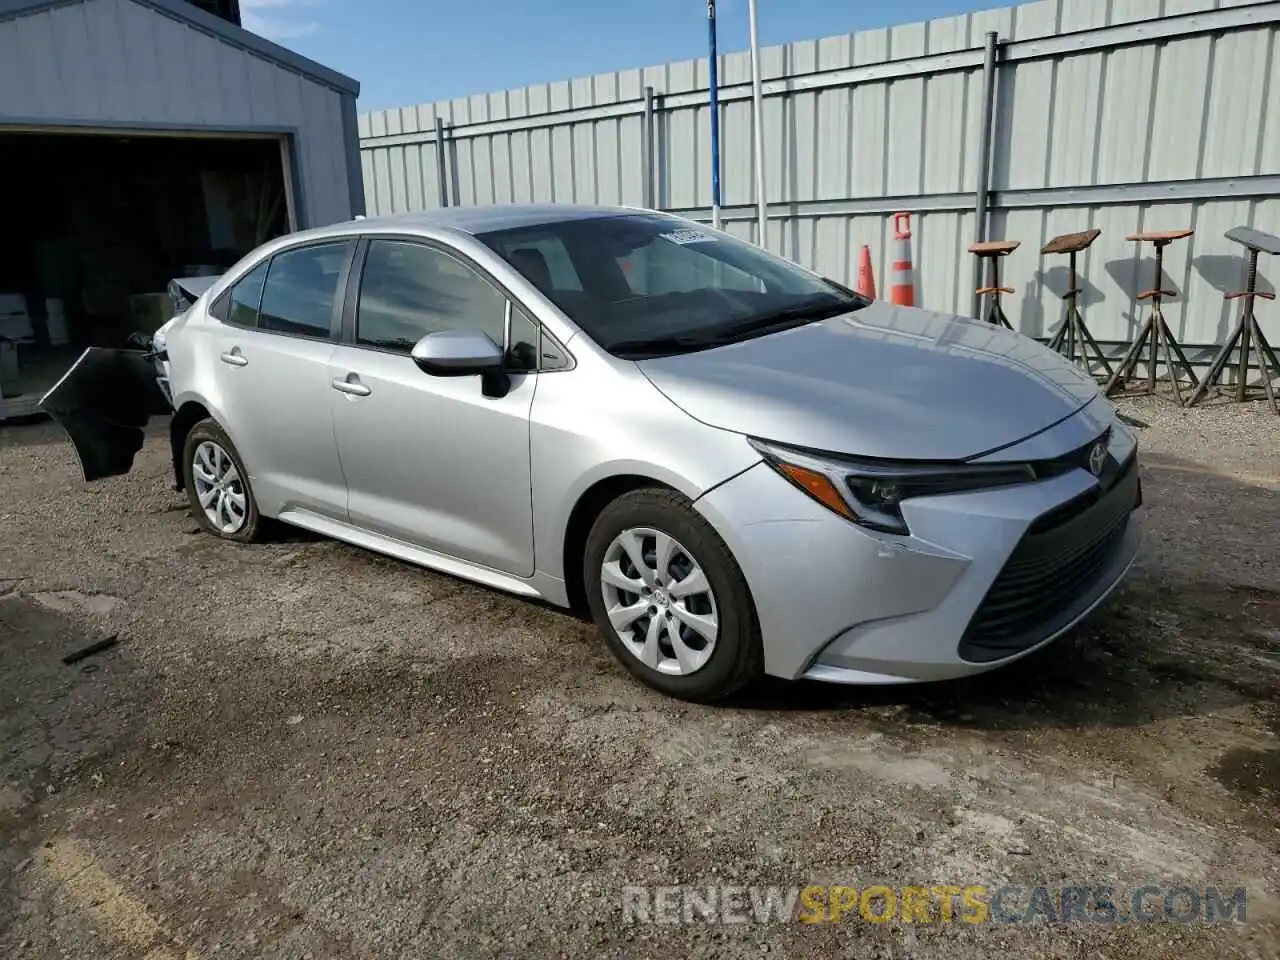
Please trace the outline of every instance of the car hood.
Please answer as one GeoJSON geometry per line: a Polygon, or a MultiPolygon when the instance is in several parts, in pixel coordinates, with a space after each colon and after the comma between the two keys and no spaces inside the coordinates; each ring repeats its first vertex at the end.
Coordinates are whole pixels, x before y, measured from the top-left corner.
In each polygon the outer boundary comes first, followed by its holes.
{"type": "Polygon", "coordinates": [[[1023,439],[1069,417],[1099,394],[1094,379],[1055,352],[1031,339],[985,322],[877,302],[848,314],[750,340],[689,354],[641,361],[638,366],[663,394],[694,418],[717,427],[796,446],[871,458],[947,460],[969,459],[1023,439]]]}

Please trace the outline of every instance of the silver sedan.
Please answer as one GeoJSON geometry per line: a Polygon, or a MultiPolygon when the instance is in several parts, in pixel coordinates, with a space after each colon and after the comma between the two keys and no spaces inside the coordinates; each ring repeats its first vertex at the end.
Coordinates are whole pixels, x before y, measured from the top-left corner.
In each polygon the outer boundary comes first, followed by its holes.
{"type": "Polygon", "coordinates": [[[558,206],[472,208],[350,222],[274,240],[208,286],[155,337],[156,376],[136,359],[87,354],[45,401],[73,433],[88,479],[129,470],[147,416],[167,404],[177,485],[211,535],[251,542],[275,519],[515,594],[589,610],[613,655],[640,680],[675,697],[719,699],[764,674],[847,683],[885,683],[953,678],[1007,664],[1059,636],[1093,610],[1120,582],[1136,555],[1138,532],[1131,515],[1141,501],[1134,437],[1087,375],[1032,339],[977,321],[870,301],[795,264],[720,232],[655,211],[558,206]]]}

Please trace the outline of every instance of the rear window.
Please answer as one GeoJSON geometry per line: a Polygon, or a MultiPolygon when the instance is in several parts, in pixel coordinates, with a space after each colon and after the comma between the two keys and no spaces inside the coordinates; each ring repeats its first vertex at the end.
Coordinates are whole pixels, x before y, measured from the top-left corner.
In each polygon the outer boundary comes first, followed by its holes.
{"type": "Polygon", "coordinates": [[[235,325],[250,328],[257,327],[264,280],[267,272],[267,263],[263,262],[244,275],[219,302],[215,309],[215,314],[218,318],[235,325]]]}

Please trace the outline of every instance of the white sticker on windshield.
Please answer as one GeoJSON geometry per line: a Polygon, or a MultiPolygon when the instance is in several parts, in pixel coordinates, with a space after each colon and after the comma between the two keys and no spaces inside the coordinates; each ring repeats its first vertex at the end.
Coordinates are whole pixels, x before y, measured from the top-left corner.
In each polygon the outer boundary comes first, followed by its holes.
{"type": "Polygon", "coordinates": [[[703,242],[714,242],[717,238],[713,236],[705,234],[695,230],[680,230],[672,232],[660,234],[660,236],[675,244],[684,245],[703,242]]]}

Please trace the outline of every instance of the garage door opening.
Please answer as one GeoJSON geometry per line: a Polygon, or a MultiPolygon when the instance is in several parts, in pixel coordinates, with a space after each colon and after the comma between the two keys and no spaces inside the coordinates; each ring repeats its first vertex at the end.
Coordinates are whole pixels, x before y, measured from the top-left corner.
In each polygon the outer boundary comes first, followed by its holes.
{"type": "Polygon", "coordinates": [[[133,334],[152,334],[172,313],[166,287],[172,278],[219,274],[261,243],[288,232],[292,222],[281,138],[229,138],[25,132],[0,133],[0,154],[4,159],[4,176],[0,181],[0,206],[5,222],[0,234],[0,390],[9,416],[38,400],[86,346],[127,346],[133,334]]]}

